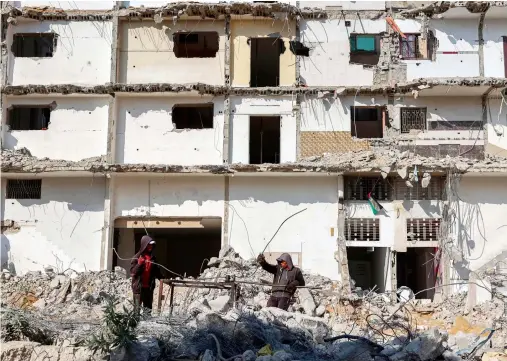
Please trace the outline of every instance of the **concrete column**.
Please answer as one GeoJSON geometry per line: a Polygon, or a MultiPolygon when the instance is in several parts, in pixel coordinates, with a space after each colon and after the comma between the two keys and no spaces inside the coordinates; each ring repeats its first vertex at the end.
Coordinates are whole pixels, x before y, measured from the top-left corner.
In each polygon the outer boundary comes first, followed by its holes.
{"type": "Polygon", "coordinates": [[[112,249],[113,245],[114,231],[114,204],[115,182],[115,178],[109,174],[106,177],[104,204],[104,225],[102,231],[101,251],[100,266],[101,270],[106,270],[111,269],[114,252],[112,249]]]}
{"type": "Polygon", "coordinates": [[[222,247],[229,246],[229,207],[230,195],[229,191],[230,183],[230,178],[227,174],[224,178],[224,208],[222,224],[222,247]]]}
{"type": "Polygon", "coordinates": [[[350,294],[350,278],[348,266],[347,251],[346,247],[345,230],[345,217],[344,194],[344,180],[342,175],[339,175],[337,183],[338,203],[337,232],[337,250],[335,254],[335,258],[338,262],[339,272],[342,284],[342,291],[346,294],[350,294]]]}
{"type": "Polygon", "coordinates": [[[390,261],[391,275],[391,285],[390,289],[391,293],[391,300],[394,302],[398,301],[397,300],[397,293],[396,295],[397,289],[397,253],[396,251],[391,249],[390,252],[390,257],[391,263],[390,261]]]}
{"type": "Polygon", "coordinates": [[[486,12],[484,12],[480,15],[478,28],[479,50],[479,73],[481,77],[484,77],[485,72],[484,69],[484,36],[483,32],[484,28],[484,24],[486,12]]]}
{"type": "MultiPolygon", "coordinates": [[[[224,118],[223,141],[223,164],[229,164],[230,160],[230,121],[231,113],[230,102],[230,98],[229,94],[226,94],[224,100],[224,118]]],[[[225,86],[231,89],[230,68],[230,55],[231,50],[230,43],[231,39],[230,24],[230,16],[226,14],[225,21],[225,30],[226,36],[225,43],[224,68],[225,86]]]]}

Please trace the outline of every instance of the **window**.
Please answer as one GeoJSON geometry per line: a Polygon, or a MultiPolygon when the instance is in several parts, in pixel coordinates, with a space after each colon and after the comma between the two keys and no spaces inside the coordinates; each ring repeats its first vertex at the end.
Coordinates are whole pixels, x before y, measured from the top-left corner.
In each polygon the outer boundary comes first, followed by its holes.
{"type": "Polygon", "coordinates": [[[15,57],[52,57],[56,47],[57,38],[57,34],[51,33],[31,33],[25,34],[17,33],[19,34],[14,34],[12,50],[15,57]]]}
{"type": "Polygon", "coordinates": [[[41,199],[41,180],[16,180],[8,179],[7,184],[6,199],[41,199]]]}
{"type": "Polygon", "coordinates": [[[172,110],[172,121],[176,129],[208,129],[213,128],[213,104],[194,104],[186,105],[180,104],[182,105],[175,105],[172,110]]]}
{"type": "Polygon", "coordinates": [[[41,107],[15,106],[9,110],[8,117],[8,123],[11,130],[19,131],[26,130],[45,130],[49,127],[51,108],[49,107],[41,107]]]}
{"type": "Polygon", "coordinates": [[[380,53],[379,49],[380,47],[380,36],[375,34],[351,34],[349,39],[350,45],[350,63],[354,63],[366,65],[374,65],[378,64],[380,53]]]}
{"type": "Polygon", "coordinates": [[[401,54],[402,58],[407,60],[414,59],[427,59],[431,60],[433,58],[434,48],[437,44],[437,41],[432,31],[428,31],[427,35],[423,38],[420,34],[405,34],[407,38],[400,37],[401,54]]]}
{"type": "Polygon", "coordinates": [[[280,54],[286,50],[282,39],[275,39],[268,37],[266,38],[254,38],[250,39],[251,56],[250,67],[250,87],[261,87],[278,86],[280,79],[280,54]]]}
{"type": "Polygon", "coordinates": [[[377,49],[376,48],[376,35],[362,35],[352,34],[350,38],[350,46],[351,52],[361,52],[376,53],[377,49]]]}
{"type": "Polygon", "coordinates": [[[250,116],[249,163],[252,164],[275,163],[280,163],[280,129],[281,125],[280,116],[250,116]]]}
{"type": "Polygon", "coordinates": [[[346,241],[379,241],[379,218],[345,218],[345,235],[346,241]]]}
{"type": "Polygon", "coordinates": [[[214,58],[219,49],[219,37],[217,32],[180,32],[173,35],[174,48],[174,53],[177,58],[214,58]]]}
{"type": "Polygon", "coordinates": [[[410,133],[411,130],[423,131],[427,129],[426,124],[427,124],[426,119],[427,108],[401,108],[400,117],[401,115],[401,133],[410,133]]]}
{"type": "Polygon", "coordinates": [[[405,34],[407,38],[401,38],[401,54],[403,59],[417,59],[421,57],[419,57],[418,44],[418,39],[420,35],[412,34],[405,34]]]}
{"type": "Polygon", "coordinates": [[[441,220],[437,218],[408,218],[407,221],[407,241],[411,242],[426,241],[438,241],[440,237],[440,228],[441,220]]]}
{"type": "Polygon", "coordinates": [[[387,200],[391,199],[392,187],[387,180],[380,176],[376,177],[358,177],[348,176],[344,178],[345,194],[345,200],[360,200],[364,201],[368,200],[368,193],[372,193],[373,198],[377,200],[387,200]]]}
{"type": "Polygon", "coordinates": [[[350,110],[351,118],[351,133],[353,137],[362,138],[383,138],[383,127],[384,107],[351,106],[350,110]]]}

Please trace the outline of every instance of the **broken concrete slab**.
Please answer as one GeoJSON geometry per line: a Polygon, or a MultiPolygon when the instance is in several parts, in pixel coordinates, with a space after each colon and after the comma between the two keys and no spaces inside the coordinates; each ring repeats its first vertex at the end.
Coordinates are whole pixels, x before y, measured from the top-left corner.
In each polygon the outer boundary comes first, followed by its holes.
{"type": "Polygon", "coordinates": [[[420,361],[426,361],[433,360],[442,355],[446,348],[444,344],[448,337],[447,333],[438,331],[438,329],[434,328],[421,335],[409,343],[404,349],[390,357],[390,361],[403,361],[409,359],[412,355],[416,355],[420,361]]]}
{"type": "Polygon", "coordinates": [[[299,301],[303,308],[305,313],[306,314],[310,316],[315,316],[316,304],[312,294],[311,293],[309,289],[305,288],[302,288],[298,289],[298,295],[299,301]]]}

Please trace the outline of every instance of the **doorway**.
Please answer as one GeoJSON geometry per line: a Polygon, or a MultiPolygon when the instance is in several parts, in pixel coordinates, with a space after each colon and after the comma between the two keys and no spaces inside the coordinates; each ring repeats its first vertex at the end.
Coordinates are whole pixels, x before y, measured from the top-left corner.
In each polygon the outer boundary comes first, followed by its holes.
{"type": "Polygon", "coordinates": [[[251,52],[250,81],[250,87],[275,87],[279,86],[280,76],[280,55],[284,46],[283,44],[283,40],[270,38],[252,38],[250,41],[251,52]]]}
{"type": "Polygon", "coordinates": [[[250,116],[250,132],[249,155],[249,164],[256,164],[271,163],[273,164],[280,163],[280,133],[281,121],[280,116],[250,116]]]}

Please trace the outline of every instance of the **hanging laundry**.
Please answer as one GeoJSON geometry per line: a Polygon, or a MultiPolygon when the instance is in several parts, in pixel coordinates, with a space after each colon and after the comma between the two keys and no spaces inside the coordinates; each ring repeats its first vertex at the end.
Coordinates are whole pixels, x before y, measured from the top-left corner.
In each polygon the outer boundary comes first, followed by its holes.
{"type": "Polygon", "coordinates": [[[372,197],[371,193],[372,192],[368,193],[368,201],[374,215],[377,215],[380,211],[384,209],[379,202],[372,197]]]}

